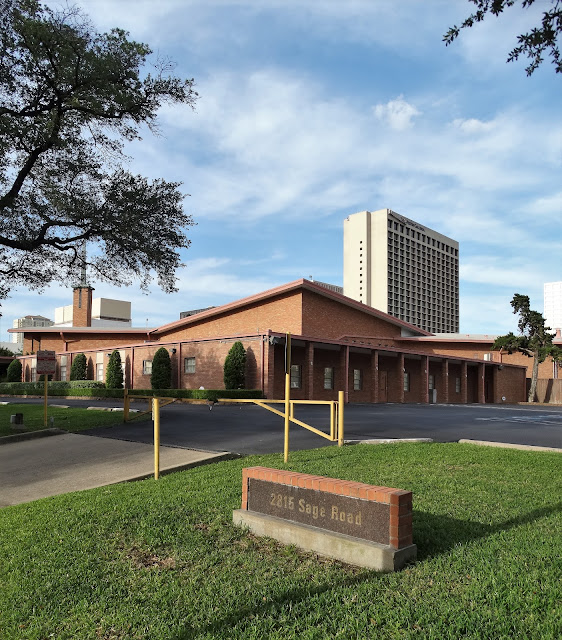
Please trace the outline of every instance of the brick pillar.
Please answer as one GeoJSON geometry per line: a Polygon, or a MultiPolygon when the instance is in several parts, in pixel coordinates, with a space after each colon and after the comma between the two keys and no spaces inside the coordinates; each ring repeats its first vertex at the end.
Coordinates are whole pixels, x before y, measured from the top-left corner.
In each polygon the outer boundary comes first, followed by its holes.
{"type": "Polygon", "coordinates": [[[378,387],[379,383],[378,368],[378,362],[379,354],[377,350],[373,350],[375,351],[371,351],[371,378],[370,401],[377,404],[379,396],[379,391],[378,387]]]}
{"type": "Polygon", "coordinates": [[[485,404],[485,366],[483,362],[478,365],[478,403],[485,404]]]}
{"type": "Polygon", "coordinates": [[[467,373],[468,369],[467,362],[463,361],[461,367],[461,403],[468,403],[468,396],[467,373]]]}
{"type": "Polygon", "coordinates": [[[421,391],[420,396],[420,403],[429,403],[429,393],[428,389],[429,371],[429,357],[422,355],[420,365],[420,374],[421,380],[420,387],[421,391]]]}
{"type": "Polygon", "coordinates": [[[72,326],[77,327],[88,327],[92,326],[92,296],[93,288],[88,286],[80,286],[73,289],[73,307],[72,326]]]}
{"type": "Polygon", "coordinates": [[[397,370],[396,383],[398,387],[396,391],[397,402],[404,403],[404,366],[405,362],[404,353],[399,353],[397,359],[397,370]]]}
{"type": "Polygon", "coordinates": [[[265,377],[264,394],[266,398],[274,399],[274,382],[275,378],[274,373],[275,351],[275,346],[270,344],[269,341],[265,344],[265,351],[264,366],[266,373],[265,377]]]}
{"type": "Polygon", "coordinates": [[[335,391],[342,390],[344,393],[345,403],[349,402],[349,345],[342,346],[340,348],[340,367],[342,384],[340,388],[335,391]]]}
{"type": "Polygon", "coordinates": [[[314,343],[309,342],[306,347],[306,364],[308,373],[308,377],[307,392],[306,398],[310,400],[314,400],[314,343]]]}
{"type": "Polygon", "coordinates": [[[449,359],[442,359],[441,376],[441,385],[443,389],[442,393],[438,393],[438,401],[445,403],[449,402],[449,359]]]}

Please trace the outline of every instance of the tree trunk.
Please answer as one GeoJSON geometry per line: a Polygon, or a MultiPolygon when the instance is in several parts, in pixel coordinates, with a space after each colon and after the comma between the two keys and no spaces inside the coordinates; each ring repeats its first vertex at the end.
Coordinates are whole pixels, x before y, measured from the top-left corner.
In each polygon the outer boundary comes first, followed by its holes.
{"type": "Polygon", "coordinates": [[[537,382],[538,378],[539,356],[538,351],[534,351],[533,364],[531,383],[528,398],[528,402],[534,402],[536,393],[537,382]]]}

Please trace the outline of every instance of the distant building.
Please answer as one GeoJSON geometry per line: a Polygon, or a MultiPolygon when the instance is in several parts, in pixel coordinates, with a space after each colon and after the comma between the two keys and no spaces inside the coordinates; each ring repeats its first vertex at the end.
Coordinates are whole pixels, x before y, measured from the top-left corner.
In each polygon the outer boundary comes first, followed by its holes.
{"type": "MultiPolygon", "coordinates": [[[[28,315],[14,320],[12,326],[13,329],[20,329],[36,327],[49,327],[53,325],[53,321],[40,315],[28,315]]],[[[11,336],[12,347],[21,352],[23,345],[23,333],[13,333],[11,336]]]]}
{"type": "Polygon", "coordinates": [[[74,288],[74,304],[56,308],[54,326],[60,327],[83,326],[89,326],[101,328],[126,328],[132,326],[131,317],[131,302],[104,298],[91,299],[91,292],[94,290],[86,286],[74,288]]]}
{"type": "Polygon", "coordinates": [[[562,281],[544,283],[544,317],[547,325],[553,330],[562,329],[562,281]]]}
{"type": "Polygon", "coordinates": [[[344,295],[380,310],[423,330],[435,333],[456,333],[459,329],[459,244],[454,240],[428,228],[389,209],[384,209],[373,212],[365,211],[351,215],[344,220],[344,295]]]}
{"type": "Polygon", "coordinates": [[[212,309],[216,307],[212,306],[208,307],[199,309],[180,312],[180,319],[186,318],[203,312],[212,309]]]}
{"type": "Polygon", "coordinates": [[[336,293],[343,294],[343,287],[341,286],[323,282],[310,278],[310,280],[316,284],[336,293]]]}

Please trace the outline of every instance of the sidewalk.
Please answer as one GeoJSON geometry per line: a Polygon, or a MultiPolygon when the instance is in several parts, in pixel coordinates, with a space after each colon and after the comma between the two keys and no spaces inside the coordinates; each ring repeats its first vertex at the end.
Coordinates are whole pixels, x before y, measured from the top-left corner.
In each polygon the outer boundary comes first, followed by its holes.
{"type": "MultiPolygon", "coordinates": [[[[62,433],[57,435],[3,444],[0,448],[0,507],[23,503],[50,496],[149,477],[154,473],[154,453],[152,445],[71,433],[62,433]]],[[[233,457],[231,453],[206,451],[160,446],[160,474],[183,469],[233,457]]]]}

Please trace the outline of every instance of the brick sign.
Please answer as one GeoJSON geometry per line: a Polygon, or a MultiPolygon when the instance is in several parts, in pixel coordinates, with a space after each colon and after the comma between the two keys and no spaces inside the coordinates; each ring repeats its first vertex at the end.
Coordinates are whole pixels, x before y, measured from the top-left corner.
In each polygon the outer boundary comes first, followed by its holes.
{"type": "Polygon", "coordinates": [[[55,374],[56,370],[56,358],[55,351],[42,350],[37,352],[36,357],[37,360],[36,365],[36,373],[39,375],[51,375],[55,374]]]}
{"type": "Polygon", "coordinates": [[[327,530],[399,549],[412,545],[412,493],[408,491],[286,471],[261,467],[251,467],[243,470],[242,509],[249,511],[327,530]]]}

